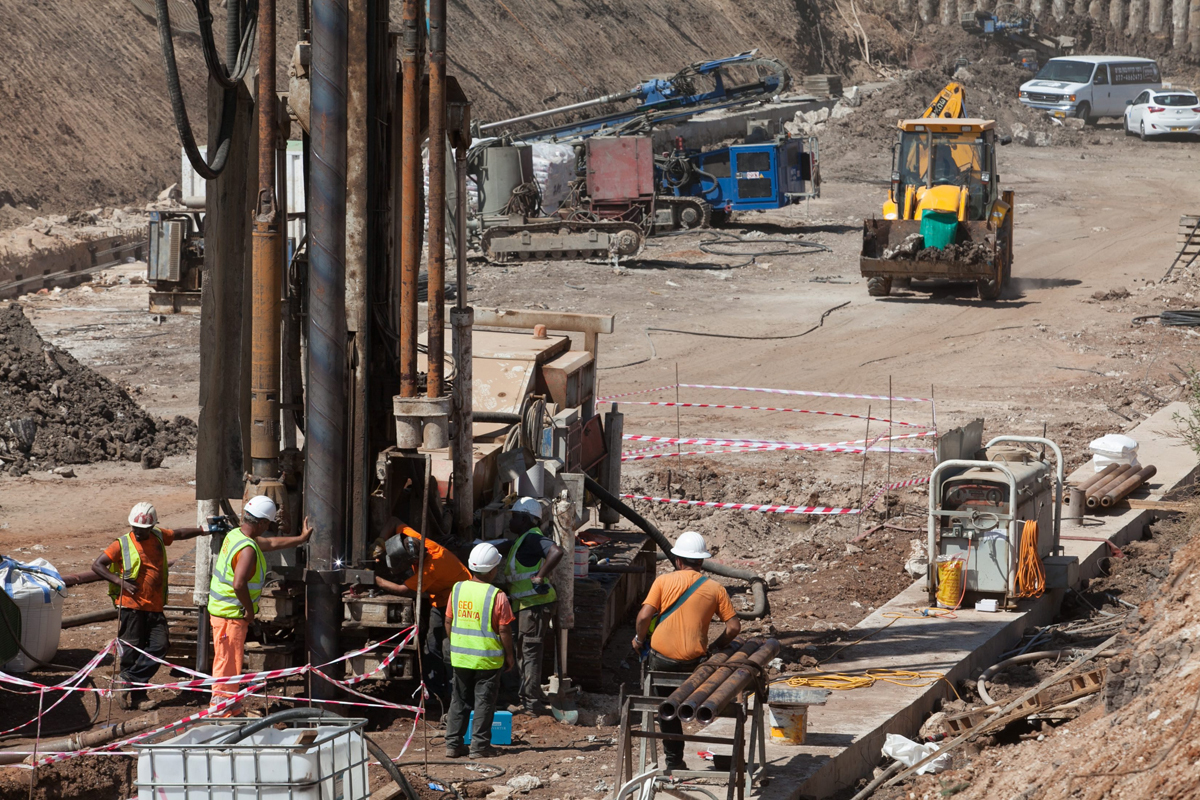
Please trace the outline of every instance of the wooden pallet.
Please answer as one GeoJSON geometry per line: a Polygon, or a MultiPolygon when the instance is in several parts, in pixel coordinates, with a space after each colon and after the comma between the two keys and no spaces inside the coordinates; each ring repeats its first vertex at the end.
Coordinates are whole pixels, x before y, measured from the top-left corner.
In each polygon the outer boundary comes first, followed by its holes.
{"type": "MultiPolygon", "coordinates": [[[[1035,695],[1027,699],[1005,716],[1008,723],[1038,713],[1045,713],[1072,701],[1098,692],[1103,684],[1105,670],[1097,669],[1071,677],[1068,681],[1072,691],[1068,695],[1051,698],[1049,691],[1053,686],[1060,685],[1064,682],[1045,687],[1035,695]]],[[[956,737],[984,724],[1004,704],[994,703],[983,707],[962,713],[948,716],[942,720],[943,730],[948,737],[956,737]]]]}

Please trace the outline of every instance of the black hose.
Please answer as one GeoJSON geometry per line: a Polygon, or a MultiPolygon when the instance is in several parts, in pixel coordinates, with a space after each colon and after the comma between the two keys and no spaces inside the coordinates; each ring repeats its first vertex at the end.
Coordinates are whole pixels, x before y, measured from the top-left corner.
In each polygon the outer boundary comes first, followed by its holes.
{"type": "MultiPolygon", "coordinates": [[[[671,561],[676,557],[671,553],[672,543],[656,527],[585,473],[584,480],[586,489],[651,537],[671,561]]],[[[702,562],[702,570],[718,575],[749,582],[755,604],[749,612],[738,612],[739,619],[758,619],[769,613],[765,580],[751,570],[740,569],[708,560],[702,562]]]]}
{"type": "Polygon", "coordinates": [[[1134,323],[1152,319],[1159,319],[1162,326],[1196,327],[1200,325],[1200,309],[1179,309],[1177,310],[1165,310],[1160,314],[1139,316],[1134,318],[1134,323]]]}
{"type": "Polygon", "coordinates": [[[523,419],[520,414],[510,412],[488,411],[474,411],[471,418],[476,422],[511,424],[521,424],[523,419]]]}
{"type": "MultiPolygon", "coordinates": [[[[341,715],[321,709],[304,707],[287,709],[241,725],[236,728],[216,744],[231,745],[241,741],[259,731],[285,721],[296,719],[310,719],[314,717],[338,720],[345,719],[341,715]]],[[[375,757],[404,792],[408,800],[420,800],[405,777],[380,745],[364,734],[363,735],[368,751],[375,757]]]]}
{"type": "Polygon", "coordinates": [[[216,147],[210,147],[211,162],[207,162],[199,152],[191,127],[182,93],[171,32],[169,10],[166,0],[155,0],[160,44],[167,75],[167,86],[177,130],[188,159],[198,174],[207,180],[215,179],[223,170],[227,161],[231,145],[234,120],[237,108],[237,89],[227,89],[223,90],[223,101],[216,147]]]}

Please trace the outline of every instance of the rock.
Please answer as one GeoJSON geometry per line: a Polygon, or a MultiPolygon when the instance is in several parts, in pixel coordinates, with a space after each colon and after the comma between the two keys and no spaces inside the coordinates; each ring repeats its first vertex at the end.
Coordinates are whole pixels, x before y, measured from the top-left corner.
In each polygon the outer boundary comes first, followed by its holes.
{"type": "Polygon", "coordinates": [[[72,468],[68,467],[57,467],[52,470],[53,473],[64,478],[74,478],[75,474],[72,468]]]}
{"type": "Polygon", "coordinates": [[[862,94],[858,86],[856,85],[849,88],[843,95],[842,102],[848,106],[854,108],[860,107],[862,100],[862,94]]]}
{"type": "Polygon", "coordinates": [[[860,547],[849,542],[845,542],[845,550],[848,555],[858,554],[864,552],[862,547],[860,547]]]}
{"type": "Polygon", "coordinates": [[[119,209],[113,208],[111,215],[111,221],[115,223],[119,223],[125,221],[128,216],[126,213],[119,209]]]}
{"type": "Polygon", "coordinates": [[[607,727],[616,725],[619,722],[617,713],[601,713],[596,715],[595,724],[598,727],[607,727]]]}
{"type": "Polygon", "coordinates": [[[854,108],[847,104],[839,103],[833,107],[833,109],[830,114],[830,120],[836,120],[846,118],[854,113],[854,108]]]}
{"type": "Polygon", "coordinates": [[[142,455],[140,459],[142,468],[147,470],[159,468],[163,460],[163,456],[161,452],[155,449],[147,449],[142,455]]]}
{"type": "Polygon", "coordinates": [[[606,794],[611,791],[612,787],[604,779],[600,779],[593,788],[592,791],[604,794],[606,794]]]}
{"type": "Polygon", "coordinates": [[[789,573],[774,571],[769,571],[763,576],[768,586],[773,587],[787,582],[790,577],[789,573]]]}
{"type": "Polygon", "coordinates": [[[1028,127],[1022,123],[1018,122],[1014,122],[1011,128],[1011,134],[1014,142],[1028,146],[1030,143],[1032,134],[1028,127]]]}
{"type": "Polygon", "coordinates": [[[527,773],[511,778],[506,785],[515,791],[527,793],[542,786],[542,781],[537,776],[527,773]]]}
{"type": "Polygon", "coordinates": [[[1072,117],[1071,118],[1067,118],[1062,121],[1064,126],[1069,129],[1080,130],[1084,129],[1086,123],[1085,119],[1072,117]]]}
{"type": "Polygon", "coordinates": [[[921,578],[926,577],[929,566],[927,544],[924,540],[915,539],[910,541],[910,552],[904,566],[904,571],[914,578],[921,578]]]}
{"type": "Polygon", "coordinates": [[[952,79],[958,82],[967,83],[973,80],[973,74],[964,67],[960,67],[955,72],[952,79]]]}
{"type": "Polygon", "coordinates": [[[798,115],[802,121],[810,125],[816,125],[829,119],[831,115],[830,109],[826,107],[822,107],[812,111],[802,112],[798,115]]]}
{"type": "Polygon", "coordinates": [[[507,800],[512,797],[513,791],[511,788],[505,785],[492,785],[492,792],[487,794],[485,800],[507,800]]]}
{"type": "Polygon", "coordinates": [[[883,118],[887,119],[898,118],[901,116],[901,109],[897,107],[897,108],[886,109],[883,113],[883,118]]]}
{"type": "Polygon", "coordinates": [[[806,563],[796,563],[791,566],[792,572],[799,572],[816,571],[817,567],[814,565],[806,563]]]}
{"type": "Polygon", "coordinates": [[[1036,132],[1033,137],[1033,145],[1037,147],[1047,147],[1051,145],[1052,141],[1051,133],[1046,132],[1036,132]]]}
{"type": "Polygon", "coordinates": [[[562,780],[562,776],[557,772],[554,772],[549,778],[549,782],[556,782],[562,780]]]}
{"type": "Polygon", "coordinates": [[[181,199],[181,192],[178,183],[174,183],[158,194],[157,199],[159,202],[163,202],[181,199]]]}

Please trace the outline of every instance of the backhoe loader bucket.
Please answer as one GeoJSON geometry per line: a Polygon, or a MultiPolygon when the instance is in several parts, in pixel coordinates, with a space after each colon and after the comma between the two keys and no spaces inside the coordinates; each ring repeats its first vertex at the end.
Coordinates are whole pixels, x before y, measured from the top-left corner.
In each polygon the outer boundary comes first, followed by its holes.
{"type": "Polygon", "coordinates": [[[1008,274],[1006,249],[1012,229],[1006,224],[999,232],[987,221],[957,223],[950,241],[943,247],[926,247],[920,220],[887,220],[869,219],[864,221],[863,238],[860,265],[861,274],[867,279],[869,292],[874,296],[887,296],[893,280],[938,280],[972,282],[978,283],[981,299],[993,299],[998,297],[1008,274]]]}

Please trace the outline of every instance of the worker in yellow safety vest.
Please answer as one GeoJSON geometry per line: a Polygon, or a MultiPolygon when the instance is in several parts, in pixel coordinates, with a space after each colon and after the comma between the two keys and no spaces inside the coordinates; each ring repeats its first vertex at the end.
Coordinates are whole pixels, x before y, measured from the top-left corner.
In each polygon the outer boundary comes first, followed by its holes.
{"type": "Polygon", "coordinates": [[[539,527],[543,508],[533,497],[522,497],[512,506],[509,530],[516,537],[514,541],[498,545],[505,556],[500,581],[508,595],[517,619],[518,639],[521,655],[519,705],[510,707],[513,712],[535,715],[546,711],[545,698],[541,685],[544,642],[549,630],[549,624],[555,610],[556,592],[548,577],[563,557],[563,549],[543,535],[539,527]]]}
{"type": "MultiPolygon", "coordinates": [[[[241,674],[245,643],[250,626],[254,621],[265,578],[266,564],[264,553],[302,545],[308,541],[313,531],[306,518],[301,535],[273,537],[264,536],[276,518],[277,506],[271,498],[261,495],[248,499],[242,510],[241,526],[229,531],[213,564],[207,609],[210,617],[213,639],[213,677],[228,678],[241,674]]],[[[212,691],[212,704],[234,695],[240,687],[235,684],[214,684],[212,691]]],[[[213,716],[235,716],[242,712],[240,701],[213,716]]]]}
{"type": "Polygon", "coordinates": [[[452,697],[446,725],[446,755],[450,758],[458,758],[469,754],[472,759],[491,757],[497,753],[491,746],[491,729],[496,708],[501,672],[511,670],[515,665],[511,625],[515,618],[506,594],[493,583],[503,558],[493,545],[481,542],[469,553],[468,564],[472,579],[456,583],[451,591],[449,621],[450,660],[453,671],[452,697]],[[472,710],[474,715],[469,749],[464,742],[472,710]]]}
{"type": "MultiPolygon", "coordinates": [[[[118,639],[123,645],[120,655],[121,669],[120,682],[133,685],[149,683],[161,665],[155,658],[162,658],[169,648],[168,627],[163,611],[168,597],[168,563],[165,548],[176,541],[190,539],[209,532],[199,527],[159,528],[156,510],[148,501],[133,506],[128,518],[130,530],[112,543],[92,564],[92,571],[109,584],[108,593],[118,611],[118,639]]],[[[117,693],[118,703],[122,709],[147,709],[152,707],[146,689],[131,688],[117,693]]]]}

